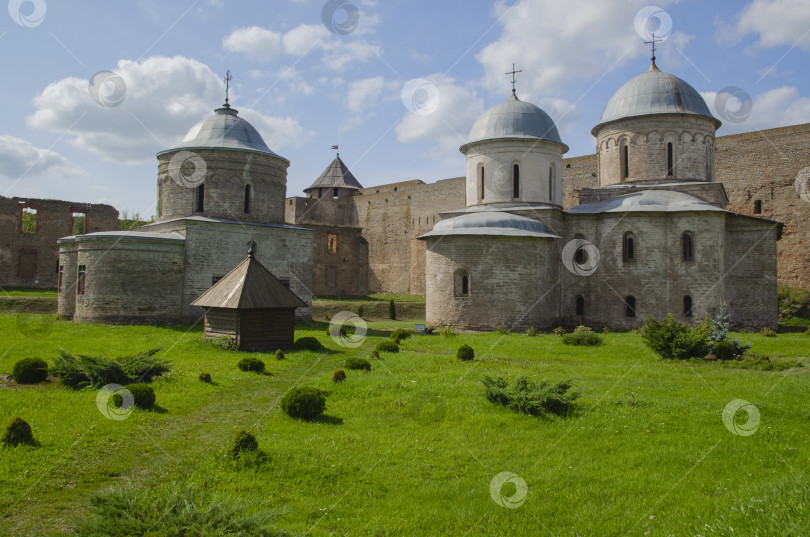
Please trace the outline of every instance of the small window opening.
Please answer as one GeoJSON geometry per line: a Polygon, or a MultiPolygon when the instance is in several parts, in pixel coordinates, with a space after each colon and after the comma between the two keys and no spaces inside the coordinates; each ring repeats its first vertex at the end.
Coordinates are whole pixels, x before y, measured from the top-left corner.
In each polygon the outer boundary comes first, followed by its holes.
{"type": "Polygon", "coordinates": [[[634,250],[634,238],[632,234],[626,233],[623,238],[623,259],[625,262],[630,261],[635,259],[634,250]]]}
{"type": "Polygon", "coordinates": [[[38,210],[28,207],[24,207],[21,212],[21,232],[26,233],[35,234],[38,230],[38,210]]]}
{"type": "Polygon", "coordinates": [[[337,187],[333,188],[333,198],[336,199],[337,199],[339,195],[339,191],[337,187]]]}
{"type": "Polygon", "coordinates": [[[627,296],[625,300],[625,310],[626,308],[625,315],[626,317],[631,318],[636,317],[636,300],[634,296],[627,296]]]}
{"type": "Polygon", "coordinates": [[[689,232],[682,234],[682,257],[684,261],[691,261],[693,258],[693,245],[692,236],[689,232]]]}
{"type": "Polygon", "coordinates": [[[691,296],[688,295],[683,297],[683,308],[685,317],[693,317],[692,308],[693,305],[691,296]]]}
{"type": "Polygon", "coordinates": [[[757,199],[754,203],[754,214],[762,214],[762,201],[757,199]]]}
{"type": "Polygon", "coordinates": [[[626,179],[629,178],[629,145],[623,145],[621,151],[622,151],[621,156],[621,167],[622,179],[626,179]]]}
{"type": "Polygon", "coordinates": [[[469,274],[464,270],[460,270],[455,273],[454,284],[454,297],[469,297],[469,274]]]}
{"type": "Polygon", "coordinates": [[[251,191],[252,189],[250,184],[245,185],[244,200],[244,213],[249,214],[251,211],[251,191]]]}
{"type": "Polygon", "coordinates": [[[673,147],[673,143],[667,143],[667,176],[672,177],[674,174],[674,166],[673,147]]]}
{"type": "Polygon", "coordinates": [[[71,235],[82,235],[86,233],[86,217],[85,213],[74,212],[72,215],[72,230],[71,235]]]}
{"type": "Polygon", "coordinates": [[[577,316],[581,316],[584,315],[584,298],[581,296],[577,296],[575,300],[575,304],[576,314],[577,316]]]}
{"type": "Polygon", "coordinates": [[[195,212],[204,212],[205,208],[204,209],[205,195],[205,188],[204,184],[199,184],[195,189],[195,212]]]}
{"type": "Polygon", "coordinates": [[[479,201],[483,200],[485,196],[485,168],[482,166],[480,170],[480,184],[479,201]]]}
{"type": "Polygon", "coordinates": [[[520,168],[519,164],[513,164],[513,198],[520,198],[520,168]]]}
{"type": "Polygon", "coordinates": [[[331,234],[327,236],[327,249],[329,253],[337,254],[337,247],[338,239],[337,235],[331,234]]]}
{"type": "Polygon", "coordinates": [[[552,202],[554,201],[554,191],[553,187],[554,181],[554,169],[552,165],[549,169],[548,184],[548,191],[549,201],[552,202]]]}
{"type": "Polygon", "coordinates": [[[85,295],[86,269],[86,265],[78,265],[77,284],[77,295],[85,295]]]}

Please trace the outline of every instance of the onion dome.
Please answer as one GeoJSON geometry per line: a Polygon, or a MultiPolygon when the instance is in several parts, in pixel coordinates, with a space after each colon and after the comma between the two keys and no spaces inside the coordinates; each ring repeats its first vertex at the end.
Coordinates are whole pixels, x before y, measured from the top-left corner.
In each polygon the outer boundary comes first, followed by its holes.
{"type": "Polygon", "coordinates": [[[467,214],[440,221],[434,226],[433,230],[419,237],[420,240],[429,237],[452,235],[481,235],[556,238],[560,238],[549,232],[545,224],[537,220],[504,212],[489,211],[467,214]]]}

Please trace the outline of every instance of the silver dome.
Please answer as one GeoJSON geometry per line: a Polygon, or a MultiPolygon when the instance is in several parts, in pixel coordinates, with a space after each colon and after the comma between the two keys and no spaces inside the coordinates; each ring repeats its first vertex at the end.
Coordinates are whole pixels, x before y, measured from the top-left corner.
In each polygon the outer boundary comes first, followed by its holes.
{"type": "Polygon", "coordinates": [[[158,154],[185,149],[185,150],[202,149],[227,149],[260,153],[281,158],[268,147],[257,130],[249,122],[238,116],[238,111],[229,107],[223,107],[215,110],[215,114],[193,126],[179,144],[158,154]]]}
{"type": "Polygon", "coordinates": [[[419,237],[420,240],[429,237],[452,235],[482,235],[554,238],[560,238],[549,232],[543,222],[525,217],[503,212],[489,211],[472,213],[443,220],[437,223],[432,231],[419,237]]]}
{"type": "Polygon", "coordinates": [[[628,81],[612,96],[604,110],[598,125],[591,131],[594,136],[601,126],[609,122],[629,117],[662,114],[689,114],[705,117],[713,120],[719,129],[721,122],[713,117],[704,99],[691,85],[676,76],[660,71],[653,61],[648,71],[637,76],[628,81]]]}
{"type": "Polygon", "coordinates": [[[568,147],[563,144],[554,122],[545,111],[533,104],[521,101],[513,93],[510,99],[487,110],[477,119],[470,132],[467,141],[460,149],[464,153],[470,144],[483,141],[497,139],[512,138],[550,141],[563,145],[567,152],[568,147]]]}
{"type": "Polygon", "coordinates": [[[681,212],[694,211],[729,212],[693,196],[682,192],[665,190],[645,190],[607,199],[602,201],[581,205],[571,208],[567,213],[572,214],[588,214],[638,212],[681,212]]]}

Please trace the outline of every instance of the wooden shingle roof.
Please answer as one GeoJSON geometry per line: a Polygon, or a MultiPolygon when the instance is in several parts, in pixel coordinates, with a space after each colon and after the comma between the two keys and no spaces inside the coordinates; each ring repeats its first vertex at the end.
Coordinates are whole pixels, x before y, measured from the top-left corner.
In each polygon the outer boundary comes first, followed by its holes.
{"type": "Polygon", "coordinates": [[[311,186],[304,191],[307,192],[316,188],[328,188],[337,187],[341,188],[362,189],[363,187],[339,157],[338,155],[334,160],[311,186]]]}
{"type": "Polygon", "coordinates": [[[248,257],[203,294],[191,303],[191,305],[207,308],[250,309],[298,308],[308,306],[305,302],[282,284],[275,276],[253,257],[248,257]]]}

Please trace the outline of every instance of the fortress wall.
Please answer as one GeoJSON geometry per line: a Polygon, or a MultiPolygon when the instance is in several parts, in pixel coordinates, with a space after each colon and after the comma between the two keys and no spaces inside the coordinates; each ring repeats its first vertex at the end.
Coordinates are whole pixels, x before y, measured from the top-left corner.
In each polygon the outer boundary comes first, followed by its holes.
{"type": "Polygon", "coordinates": [[[563,176],[562,180],[563,196],[562,200],[563,204],[563,209],[566,211],[579,204],[578,190],[585,188],[593,188],[598,186],[598,180],[596,175],[597,165],[597,159],[595,154],[578,157],[568,158],[563,158],[563,176]]]}

